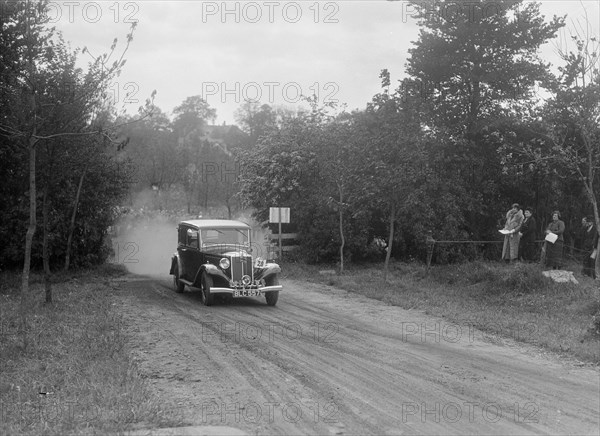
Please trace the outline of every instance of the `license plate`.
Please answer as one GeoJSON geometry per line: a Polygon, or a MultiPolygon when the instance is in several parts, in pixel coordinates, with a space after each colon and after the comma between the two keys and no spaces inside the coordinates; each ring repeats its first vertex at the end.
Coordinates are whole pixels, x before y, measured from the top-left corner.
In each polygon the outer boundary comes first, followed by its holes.
{"type": "Polygon", "coordinates": [[[250,297],[259,296],[261,295],[261,291],[256,289],[245,289],[243,290],[234,290],[233,295],[235,297],[250,297]]]}

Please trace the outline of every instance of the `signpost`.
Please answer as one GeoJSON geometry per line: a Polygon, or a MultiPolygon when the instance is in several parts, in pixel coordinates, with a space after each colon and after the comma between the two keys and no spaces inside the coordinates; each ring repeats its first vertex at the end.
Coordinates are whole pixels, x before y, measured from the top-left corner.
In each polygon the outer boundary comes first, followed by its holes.
{"type": "Polygon", "coordinates": [[[279,225],[278,234],[279,232],[279,259],[282,259],[282,228],[281,223],[290,223],[290,208],[284,207],[270,207],[270,211],[269,222],[274,223],[278,223],[279,225]]]}

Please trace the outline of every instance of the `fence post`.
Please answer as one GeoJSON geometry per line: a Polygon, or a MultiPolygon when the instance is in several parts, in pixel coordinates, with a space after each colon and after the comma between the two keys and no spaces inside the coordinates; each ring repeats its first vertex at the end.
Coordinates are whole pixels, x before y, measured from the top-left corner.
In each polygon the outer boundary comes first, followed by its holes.
{"type": "Polygon", "coordinates": [[[427,258],[426,265],[427,263],[426,272],[428,274],[430,269],[431,263],[432,258],[434,249],[435,241],[432,236],[432,231],[428,231],[427,234],[426,240],[427,250],[427,258]]]}

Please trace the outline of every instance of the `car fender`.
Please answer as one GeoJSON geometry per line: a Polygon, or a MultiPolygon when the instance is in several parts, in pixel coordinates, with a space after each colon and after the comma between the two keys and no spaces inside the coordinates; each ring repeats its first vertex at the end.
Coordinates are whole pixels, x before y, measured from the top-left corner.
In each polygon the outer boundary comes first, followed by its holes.
{"type": "Polygon", "coordinates": [[[174,253],[171,259],[171,265],[169,273],[171,275],[175,274],[174,273],[174,269],[176,265],[181,272],[180,261],[178,253],[174,253]]]}
{"type": "Polygon", "coordinates": [[[281,269],[279,265],[275,263],[268,263],[270,264],[266,264],[263,270],[258,272],[255,277],[257,279],[264,279],[272,275],[281,273],[281,269]]]}
{"type": "Polygon", "coordinates": [[[206,271],[209,275],[223,278],[225,280],[229,283],[230,279],[216,266],[210,263],[205,263],[200,266],[196,275],[194,282],[196,283],[200,283],[202,273],[206,271]]]}

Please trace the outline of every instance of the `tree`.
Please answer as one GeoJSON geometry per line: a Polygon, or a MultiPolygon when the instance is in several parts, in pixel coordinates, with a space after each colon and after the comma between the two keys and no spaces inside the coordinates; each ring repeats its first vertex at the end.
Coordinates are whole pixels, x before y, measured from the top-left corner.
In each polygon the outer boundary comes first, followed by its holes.
{"type": "Polygon", "coordinates": [[[355,142],[351,141],[352,134],[354,133],[353,118],[350,114],[343,113],[335,117],[326,115],[326,108],[317,108],[315,99],[312,103],[316,119],[322,120],[319,131],[319,136],[314,139],[317,146],[316,153],[321,164],[319,170],[321,175],[322,187],[327,198],[326,203],[338,215],[339,251],[340,274],[344,273],[346,241],[346,215],[351,207],[355,198],[354,193],[354,183],[359,176],[357,161],[361,158],[361,154],[355,142]]]}
{"type": "Polygon", "coordinates": [[[249,135],[251,145],[256,144],[259,138],[271,130],[276,127],[277,115],[275,111],[267,104],[260,104],[259,102],[247,101],[235,112],[235,119],[241,129],[249,135]]]}
{"type": "MultiPolygon", "coordinates": [[[[595,219],[596,229],[600,229],[600,216],[598,198],[600,190],[600,126],[600,45],[597,35],[590,34],[589,21],[586,20],[587,28],[573,28],[571,37],[575,49],[560,48],[559,53],[565,63],[560,69],[561,74],[554,88],[554,95],[547,103],[542,113],[545,121],[545,131],[538,132],[537,142],[542,142],[545,147],[526,148],[536,162],[546,159],[551,159],[556,167],[562,169],[579,181],[585,193],[595,219]]],[[[596,274],[600,278],[600,256],[596,256],[596,274]]]]}
{"type": "Polygon", "coordinates": [[[173,112],[175,116],[173,123],[174,130],[178,137],[178,143],[181,149],[184,162],[183,178],[182,176],[184,190],[187,198],[187,212],[191,213],[192,202],[196,193],[197,199],[201,194],[199,187],[207,160],[204,152],[208,150],[209,145],[204,137],[208,120],[213,120],[216,116],[216,110],[210,107],[208,103],[203,100],[201,96],[192,96],[186,98],[181,105],[177,106],[173,112]]]}
{"type": "Polygon", "coordinates": [[[286,119],[280,128],[274,129],[267,135],[261,137],[255,147],[247,150],[243,150],[239,155],[240,163],[240,196],[245,207],[251,207],[255,209],[255,215],[259,221],[267,220],[270,206],[282,206],[301,203],[308,192],[303,190],[314,185],[314,177],[318,168],[318,161],[311,142],[318,134],[317,126],[305,114],[299,117],[286,119]]]}
{"type": "Polygon", "coordinates": [[[367,186],[367,193],[376,207],[388,214],[388,226],[389,230],[387,251],[384,266],[384,280],[387,279],[390,258],[393,248],[396,221],[401,212],[406,214],[413,204],[424,199],[419,194],[427,171],[426,162],[426,155],[422,147],[420,121],[418,116],[398,92],[390,96],[390,78],[388,70],[383,70],[381,74],[383,92],[374,96],[365,113],[364,123],[366,128],[360,130],[367,133],[367,138],[356,135],[366,143],[364,148],[369,150],[364,160],[365,170],[370,177],[362,176],[362,184],[367,186]]]}
{"type": "Polygon", "coordinates": [[[37,224],[37,191],[36,172],[37,152],[41,141],[50,141],[60,138],[101,135],[108,138],[108,126],[97,116],[104,111],[104,98],[110,82],[124,64],[123,56],[132,40],[133,27],[127,37],[127,43],[120,57],[113,62],[117,41],[113,43],[110,53],[94,58],[85,74],[75,67],[76,54],[70,52],[62,38],[56,36],[53,30],[47,27],[47,2],[17,2],[3,1],[2,10],[8,12],[1,18],[2,29],[3,57],[8,60],[7,67],[1,70],[3,100],[11,110],[2,112],[0,131],[9,147],[24,149],[28,155],[29,203],[29,222],[26,234],[21,293],[21,318],[25,346],[27,345],[26,332],[26,315],[33,240],[37,224]]]}
{"type": "Polygon", "coordinates": [[[540,46],[555,36],[557,31],[564,25],[564,19],[554,17],[551,23],[545,23],[539,11],[539,4],[530,1],[524,5],[522,1],[502,0],[493,2],[478,0],[458,8],[455,2],[435,1],[411,2],[421,27],[419,38],[414,47],[409,50],[407,73],[417,82],[413,83],[434,109],[429,115],[435,125],[451,126],[454,132],[463,134],[470,140],[483,128],[490,125],[506,112],[505,104],[530,96],[536,81],[543,81],[548,77],[547,66],[539,59],[538,52],[540,46]]]}
{"type": "Polygon", "coordinates": [[[476,238],[495,228],[494,212],[499,202],[514,201],[504,198],[511,190],[506,185],[508,178],[503,177],[498,149],[504,144],[498,138],[512,128],[510,123],[515,113],[526,109],[535,98],[534,85],[549,86],[550,76],[547,65],[540,60],[538,55],[540,46],[551,39],[564,24],[564,19],[555,17],[547,24],[539,11],[539,5],[533,2],[503,0],[495,2],[476,1],[463,4],[440,1],[410,2],[421,29],[414,47],[410,49],[407,70],[410,80],[404,81],[399,91],[404,98],[420,94],[423,104],[417,106],[421,113],[423,123],[438,140],[434,146],[439,165],[434,168],[448,184],[461,187],[465,195],[458,197],[461,213],[468,222],[467,232],[476,238]]]}
{"type": "Polygon", "coordinates": [[[216,110],[210,107],[208,103],[200,96],[192,96],[187,98],[172,111],[175,116],[173,124],[175,130],[185,137],[201,132],[203,126],[209,121],[213,122],[216,117],[216,110]]]}
{"type": "Polygon", "coordinates": [[[152,107],[150,117],[135,122],[136,118],[132,117],[125,117],[117,122],[125,122],[129,124],[121,129],[121,134],[129,140],[128,144],[123,153],[132,160],[135,167],[135,175],[131,191],[136,194],[153,189],[156,194],[152,197],[159,202],[153,207],[164,208],[169,208],[170,203],[177,200],[177,193],[175,189],[182,182],[184,170],[184,157],[182,147],[178,147],[178,139],[171,122],[165,113],[159,107],[152,107]]]}

